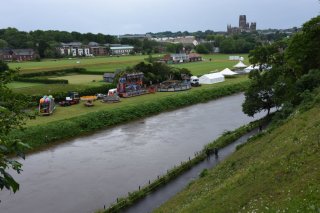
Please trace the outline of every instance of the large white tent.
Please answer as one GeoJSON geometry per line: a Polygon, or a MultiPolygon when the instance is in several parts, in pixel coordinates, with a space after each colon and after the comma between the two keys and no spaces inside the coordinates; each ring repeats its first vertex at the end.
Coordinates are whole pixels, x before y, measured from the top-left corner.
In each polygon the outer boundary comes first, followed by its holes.
{"type": "Polygon", "coordinates": [[[248,66],[246,65],[241,61],[240,61],[234,66],[232,67],[239,68],[245,68],[248,66]]]}
{"type": "Polygon", "coordinates": [[[259,66],[255,66],[251,65],[247,67],[243,70],[247,73],[248,73],[252,71],[253,70],[259,70],[259,66]]]}
{"type": "Polygon", "coordinates": [[[199,83],[202,84],[212,84],[220,82],[223,82],[225,80],[224,76],[220,73],[209,73],[211,74],[206,74],[200,77],[199,79],[199,83]]]}
{"type": "Polygon", "coordinates": [[[237,75],[238,73],[232,71],[228,68],[226,68],[220,72],[222,75],[226,76],[237,75]]]}

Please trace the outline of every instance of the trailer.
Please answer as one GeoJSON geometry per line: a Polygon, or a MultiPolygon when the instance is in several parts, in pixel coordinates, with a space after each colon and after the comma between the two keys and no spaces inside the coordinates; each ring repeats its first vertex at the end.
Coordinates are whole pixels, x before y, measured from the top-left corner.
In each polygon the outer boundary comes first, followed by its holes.
{"type": "Polygon", "coordinates": [[[131,97],[140,95],[148,93],[148,92],[143,86],[143,82],[144,74],[140,72],[138,73],[127,73],[121,76],[119,79],[117,87],[117,91],[120,97],[131,97]]]}
{"type": "Polygon", "coordinates": [[[55,109],[56,106],[55,105],[54,98],[50,95],[48,96],[44,96],[40,99],[39,104],[39,114],[42,115],[51,115],[55,109]]]}

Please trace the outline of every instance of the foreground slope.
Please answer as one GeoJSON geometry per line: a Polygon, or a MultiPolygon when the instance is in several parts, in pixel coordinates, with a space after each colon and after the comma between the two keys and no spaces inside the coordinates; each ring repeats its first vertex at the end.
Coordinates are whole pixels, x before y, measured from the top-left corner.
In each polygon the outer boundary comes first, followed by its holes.
{"type": "Polygon", "coordinates": [[[251,141],[237,151],[225,161],[215,168],[210,171],[207,175],[192,183],[183,191],[155,211],[158,212],[256,212],[320,212],[320,107],[319,105],[303,113],[297,113],[287,122],[274,130],[265,133],[256,139],[251,141]]]}

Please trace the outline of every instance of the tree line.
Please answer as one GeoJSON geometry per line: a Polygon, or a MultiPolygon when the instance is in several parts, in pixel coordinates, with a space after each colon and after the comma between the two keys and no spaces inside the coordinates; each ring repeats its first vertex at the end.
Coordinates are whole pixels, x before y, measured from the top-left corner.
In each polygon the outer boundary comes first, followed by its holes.
{"type": "Polygon", "coordinates": [[[270,44],[261,45],[250,51],[249,58],[250,63],[257,65],[261,68],[250,73],[249,77],[251,81],[248,89],[245,93],[245,101],[242,106],[244,111],[247,115],[252,116],[261,111],[265,110],[269,113],[272,107],[282,108],[282,112],[290,113],[293,108],[312,96],[312,91],[320,85],[320,16],[317,16],[304,24],[300,32],[290,38],[286,38],[270,44]],[[266,65],[272,68],[266,72],[262,68],[266,65]]]}
{"type": "Polygon", "coordinates": [[[83,43],[85,45],[91,42],[96,42],[100,44],[128,44],[134,46],[134,52],[143,54],[162,53],[166,52],[171,53],[189,52],[194,51],[201,54],[206,54],[214,52],[215,48],[219,48],[221,53],[247,53],[260,44],[281,39],[287,36],[286,34],[277,32],[264,35],[257,32],[228,35],[224,33],[216,33],[210,30],[203,31],[199,31],[192,33],[187,31],[174,33],[169,31],[157,33],[148,33],[154,37],[170,37],[193,36],[201,43],[196,46],[189,44],[162,43],[147,39],[125,38],[119,39],[118,37],[111,35],[87,33],[72,32],[52,30],[42,31],[44,30],[37,30],[28,32],[20,31],[15,28],[8,28],[4,29],[0,29],[0,49],[5,48],[11,48],[15,49],[24,48],[31,48],[35,50],[41,58],[55,58],[62,57],[57,49],[61,42],[67,43],[75,41],[83,43]]]}

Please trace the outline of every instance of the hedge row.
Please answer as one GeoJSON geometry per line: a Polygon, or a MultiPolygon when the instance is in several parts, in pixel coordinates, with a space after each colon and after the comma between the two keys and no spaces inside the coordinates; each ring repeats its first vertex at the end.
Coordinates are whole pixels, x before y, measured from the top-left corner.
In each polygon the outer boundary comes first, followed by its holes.
{"type": "Polygon", "coordinates": [[[56,79],[40,78],[31,78],[21,77],[18,77],[14,78],[14,81],[25,82],[35,83],[52,84],[67,84],[69,83],[68,80],[60,79],[56,79]]]}
{"type": "MultiPolygon", "coordinates": [[[[68,73],[84,73],[89,72],[86,69],[82,68],[71,68],[69,69],[54,70],[50,71],[44,71],[29,73],[23,73],[18,75],[21,77],[28,77],[26,78],[34,77],[45,76],[60,75],[64,75],[68,73]]],[[[100,72],[99,74],[101,74],[100,72]]]]}
{"type": "MultiPolygon", "coordinates": [[[[15,131],[11,133],[10,137],[19,138],[24,142],[29,144],[33,149],[55,141],[62,140],[81,135],[81,134],[93,132],[93,131],[108,127],[118,124],[152,115],[158,113],[202,102],[204,102],[224,96],[230,95],[242,91],[246,88],[247,82],[243,82],[235,84],[223,86],[219,88],[206,89],[195,91],[191,91],[187,93],[177,93],[177,95],[159,99],[155,101],[136,104],[136,105],[120,107],[115,109],[95,112],[80,116],[64,120],[51,122],[45,125],[28,127],[23,131],[15,131]]],[[[97,91],[90,90],[79,93],[82,95],[88,95],[96,93],[97,91]]],[[[100,89],[106,91],[106,87],[100,89]]]]}
{"type": "Polygon", "coordinates": [[[170,170],[168,170],[166,174],[160,177],[159,175],[157,179],[141,188],[133,192],[129,192],[127,197],[117,198],[117,202],[108,208],[102,212],[108,213],[113,212],[119,212],[124,209],[130,206],[139,200],[147,196],[150,192],[154,191],[158,188],[176,178],[183,173],[191,168],[195,165],[204,160],[212,153],[213,153],[215,149],[219,149],[224,147],[230,144],[242,136],[251,131],[259,126],[261,119],[250,123],[239,128],[235,130],[222,135],[222,136],[205,146],[201,151],[196,154],[194,158],[193,158],[181,163],[181,165],[177,166],[170,170]]]}
{"type": "Polygon", "coordinates": [[[58,70],[44,71],[29,73],[23,73],[18,76],[26,78],[37,77],[42,76],[63,75],[71,73],[87,74],[96,75],[101,75],[105,72],[97,71],[89,71],[84,68],[71,68],[67,69],[62,69],[58,70]]]}

